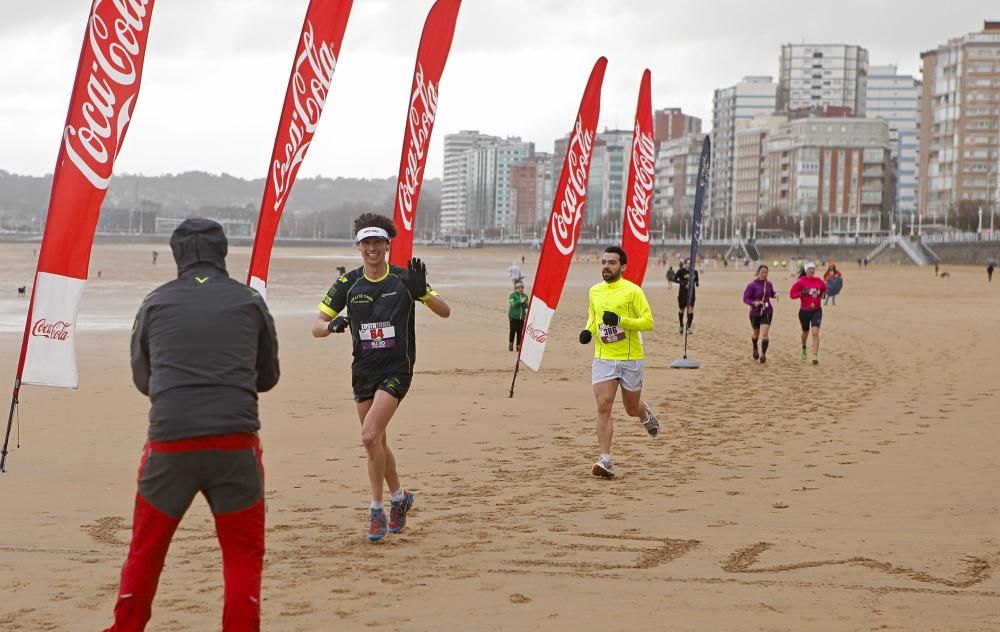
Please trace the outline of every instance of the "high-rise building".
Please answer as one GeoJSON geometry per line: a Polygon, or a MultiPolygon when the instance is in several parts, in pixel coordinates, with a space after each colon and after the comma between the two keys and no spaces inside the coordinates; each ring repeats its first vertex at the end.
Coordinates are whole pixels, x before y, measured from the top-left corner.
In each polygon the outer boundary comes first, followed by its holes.
{"type": "Polygon", "coordinates": [[[747,76],[732,87],[715,90],[713,102],[712,156],[710,172],[709,204],[708,211],[711,216],[717,218],[731,217],[733,211],[734,197],[733,183],[735,178],[734,145],[737,122],[750,120],[756,117],[773,113],[776,106],[777,86],[769,76],[747,76]]]}
{"type": "Polygon", "coordinates": [[[469,161],[465,155],[469,152],[496,142],[498,137],[483,134],[474,130],[466,130],[458,133],[445,135],[444,162],[441,207],[441,229],[444,234],[451,234],[465,230],[467,214],[467,195],[466,186],[468,179],[469,161]]]}
{"type": "Polygon", "coordinates": [[[765,147],[768,137],[776,132],[780,126],[788,122],[788,117],[784,115],[766,115],[747,120],[737,121],[733,154],[734,154],[733,210],[734,226],[744,225],[748,221],[752,221],[767,212],[762,193],[766,190],[765,171],[765,147]]]}
{"type": "Polygon", "coordinates": [[[511,186],[511,166],[534,155],[534,143],[523,141],[517,137],[510,137],[500,141],[494,146],[489,149],[495,153],[495,194],[493,227],[511,228],[515,225],[516,217],[516,211],[511,186]]]}
{"type": "Polygon", "coordinates": [[[762,195],[766,210],[805,219],[814,215],[824,216],[825,231],[849,233],[859,229],[863,232],[875,232],[883,227],[894,198],[892,166],[888,124],[881,119],[810,117],[792,120],[780,126],[765,140],[765,163],[762,181],[762,195]]]}
{"type": "Polygon", "coordinates": [[[531,157],[511,165],[511,186],[515,217],[514,227],[523,229],[547,221],[550,213],[554,190],[551,154],[540,152],[531,157]]]}
{"type": "Polygon", "coordinates": [[[661,144],[658,150],[654,186],[653,214],[659,218],[669,218],[675,216],[690,216],[693,211],[700,157],[705,134],[694,133],[661,144]]]}
{"type": "Polygon", "coordinates": [[[700,118],[684,114],[680,108],[666,108],[654,111],[654,139],[656,143],[660,143],[680,138],[689,133],[700,133],[702,129],[702,122],[700,118]]]}
{"type": "Polygon", "coordinates": [[[855,116],[865,116],[866,81],[868,69],[868,51],[864,48],[852,45],[798,44],[785,44],[781,48],[777,105],[778,111],[811,110],[818,111],[826,107],[847,108],[855,116]]]}
{"type": "Polygon", "coordinates": [[[918,183],[920,212],[933,219],[945,219],[963,203],[977,204],[990,209],[997,208],[1000,192],[1000,22],[986,21],[982,31],[951,39],[937,48],[921,54],[923,85],[922,93],[918,183]]]}
{"type": "Polygon", "coordinates": [[[866,118],[882,118],[888,123],[892,156],[895,162],[896,186],[896,197],[894,204],[897,213],[911,214],[916,211],[917,197],[917,161],[919,138],[921,82],[910,75],[899,75],[895,65],[869,66],[867,81],[866,104],[866,118]]]}
{"type": "MultiPolygon", "coordinates": [[[[587,197],[583,220],[585,224],[593,225],[609,214],[615,214],[619,217],[623,214],[633,131],[629,130],[606,130],[597,134],[594,143],[587,189],[587,197]]],[[[569,135],[555,140],[553,156],[553,179],[557,182],[565,157],[569,139],[569,135]]]]}

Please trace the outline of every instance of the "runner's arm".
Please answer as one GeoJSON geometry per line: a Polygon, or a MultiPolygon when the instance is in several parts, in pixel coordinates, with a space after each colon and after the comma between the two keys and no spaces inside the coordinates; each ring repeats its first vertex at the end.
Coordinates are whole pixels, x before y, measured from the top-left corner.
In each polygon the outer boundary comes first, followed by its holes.
{"type": "Polygon", "coordinates": [[[435,292],[430,291],[428,294],[421,298],[422,302],[434,313],[441,318],[447,318],[450,316],[451,312],[450,306],[435,292]]]}
{"type": "Polygon", "coordinates": [[[743,302],[747,305],[753,307],[756,302],[753,297],[753,284],[751,283],[746,286],[743,297],[743,302]]]}
{"type": "Polygon", "coordinates": [[[341,275],[330,288],[319,305],[319,313],[312,327],[312,336],[319,338],[330,336],[329,323],[346,307],[347,295],[351,283],[346,275],[341,275]]]}
{"type": "Polygon", "coordinates": [[[789,297],[793,299],[800,298],[801,294],[802,286],[801,280],[797,280],[790,288],[789,297]]]}
{"type": "Polygon", "coordinates": [[[619,323],[622,328],[627,329],[643,331],[649,331],[654,329],[654,321],[652,312],[647,300],[643,292],[640,290],[634,292],[632,306],[638,314],[634,317],[628,316],[621,316],[619,323]]]}

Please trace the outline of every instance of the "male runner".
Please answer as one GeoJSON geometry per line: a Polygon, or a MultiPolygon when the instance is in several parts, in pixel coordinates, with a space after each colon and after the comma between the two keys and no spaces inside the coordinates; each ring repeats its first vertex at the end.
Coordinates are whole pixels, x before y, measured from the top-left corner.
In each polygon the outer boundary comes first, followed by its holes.
{"type": "Polygon", "coordinates": [[[136,315],[131,338],[131,363],[134,385],[151,400],[148,435],[141,459],[128,558],[123,567],[112,627],[107,632],[142,631],[150,618],[152,603],[171,539],[188,507],[199,492],[205,496],[212,511],[222,553],[224,584],[223,631],[259,631],[261,578],[265,548],[264,478],[259,440],[258,393],[271,389],[280,378],[274,322],[261,295],[242,283],[229,278],[226,268],[227,241],[221,225],[206,219],[188,218],[176,228],[169,241],[178,269],[178,278],[159,287],[145,298],[136,315]]]}
{"type": "Polygon", "coordinates": [[[451,309],[426,282],[426,266],[417,258],[409,259],[406,269],[386,263],[390,240],[398,234],[392,220],[382,215],[367,212],[355,220],[356,242],[364,265],[338,277],[318,307],[320,311],[312,329],[313,337],[323,337],[350,329],[353,342],[352,385],[362,430],[361,437],[367,453],[368,471],[372,492],[369,519],[368,539],[374,542],[385,538],[387,530],[396,534],[405,527],[407,513],[414,503],[414,494],[403,489],[397,471],[395,458],[387,442],[387,426],[411,384],[416,351],[414,321],[416,301],[422,302],[440,317],[447,318],[451,309]],[[390,517],[386,518],[383,501],[383,481],[388,484],[391,494],[390,517]]]}
{"type": "Polygon", "coordinates": [[[592,384],[597,406],[597,434],[600,453],[592,468],[593,475],[608,478],[615,477],[610,453],[613,433],[612,406],[620,384],[622,392],[622,401],[629,416],[639,418],[650,436],[656,436],[659,430],[659,422],[641,396],[643,381],[643,347],[640,332],[654,329],[653,315],[641,287],[621,277],[628,260],[625,251],[617,246],[610,246],[604,251],[601,260],[603,282],[591,287],[589,293],[589,315],[586,328],[579,333],[580,344],[588,344],[596,333],[595,356],[592,366],[592,384]]]}
{"type": "Polygon", "coordinates": [[[805,275],[799,278],[792,286],[790,290],[790,297],[802,299],[799,314],[799,319],[802,330],[801,339],[801,360],[807,360],[807,342],[811,328],[812,334],[812,364],[818,364],[819,338],[822,315],[821,301],[826,295],[827,288],[825,283],[822,279],[815,276],[816,268],[814,262],[806,262],[803,267],[805,275]]]}
{"type": "Polygon", "coordinates": [[[678,305],[679,334],[684,334],[684,316],[686,311],[687,317],[687,327],[688,333],[692,333],[691,329],[693,323],[694,309],[696,297],[696,291],[691,294],[690,305],[688,302],[688,291],[689,283],[693,280],[696,289],[700,285],[699,272],[692,267],[690,258],[686,258],[675,273],[675,282],[678,283],[678,295],[677,299],[678,305]]]}
{"type": "Polygon", "coordinates": [[[514,287],[514,291],[509,295],[508,300],[509,338],[508,351],[514,351],[514,343],[516,337],[517,347],[517,351],[520,351],[522,343],[522,336],[529,299],[528,295],[524,292],[524,285],[523,281],[516,281],[514,287]]]}
{"type": "Polygon", "coordinates": [[[756,278],[746,286],[743,297],[743,302],[751,308],[749,314],[752,330],[753,360],[759,360],[761,364],[766,363],[766,355],[769,343],[768,334],[773,315],[773,307],[770,300],[778,300],[772,284],[767,279],[769,270],[767,266],[762,264],[758,268],[756,278]],[[758,340],[760,340],[760,350],[758,350],[758,340]]]}

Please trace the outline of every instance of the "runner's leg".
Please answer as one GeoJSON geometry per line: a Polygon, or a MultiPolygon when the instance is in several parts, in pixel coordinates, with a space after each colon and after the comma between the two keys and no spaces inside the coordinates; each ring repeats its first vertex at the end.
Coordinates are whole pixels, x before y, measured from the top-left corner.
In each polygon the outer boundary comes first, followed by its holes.
{"type": "Polygon", "coordinates": [[[593,384],[593,390],[597,406],[597,434],[600,454],[610,454],[613,434],[612,407],[619,383],[618,379],[611,379],[593,384]]]}
{"type": "Polygon", "coordinates": [[[383,390],[377,390],[372,400],[358,403],[359,416],[362,416],[362,441],[367,453],[369,478],[372,488],[372,501],[383,502],[383,482],[389,483],[391,489],[398,489],[398,477],[395,466],[395,462],[385,440],[385,433],[387,426],[399,404],[399,400],[383,390]],[[393,481],[387,480],[388,468],[391,462],[393,481]]]}

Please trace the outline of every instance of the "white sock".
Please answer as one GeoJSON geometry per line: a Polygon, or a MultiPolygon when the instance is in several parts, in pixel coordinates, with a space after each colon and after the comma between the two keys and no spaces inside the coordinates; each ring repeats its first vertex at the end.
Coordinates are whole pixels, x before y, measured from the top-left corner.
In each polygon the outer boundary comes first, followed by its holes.
{"type": "Polygon", "coordinates": [[[391,502],[399,502],[404,500],[404,491],[402,485],[398,490],[391,492],[391,502]]]}
{"type": "Polygon", "coordinates": [[[382,501],[378,501],[372,500],[371,503],[371,509],[380,510],[384,510],[384,502],[382,501]]]}
{"type": "Polygon", "coordinates": [[[611,457],[610,453],[603,453],[599,455],[601,459],[605,459],[610,462],[611,458],[611,457]]]}

